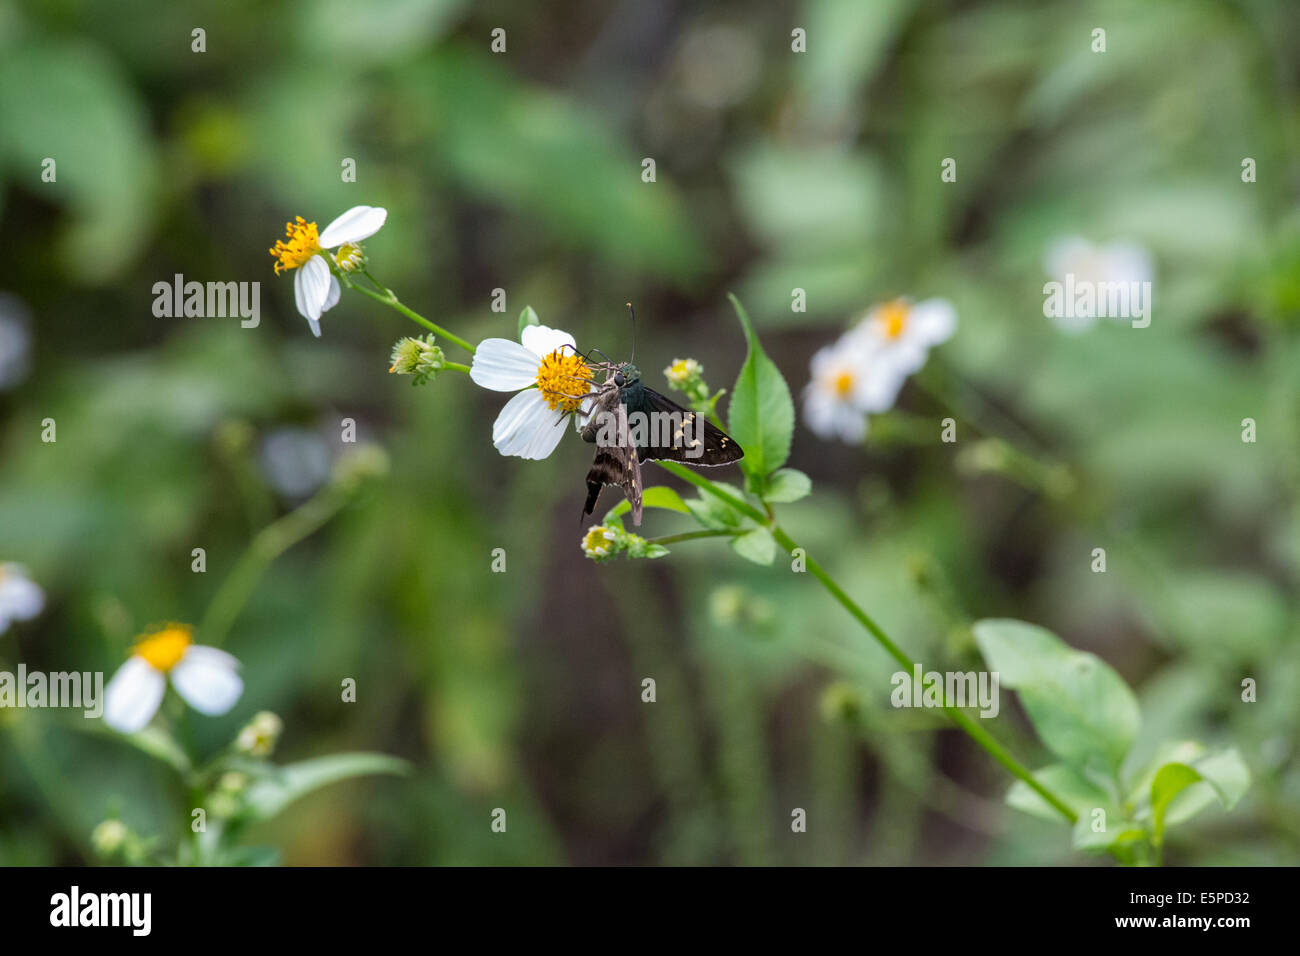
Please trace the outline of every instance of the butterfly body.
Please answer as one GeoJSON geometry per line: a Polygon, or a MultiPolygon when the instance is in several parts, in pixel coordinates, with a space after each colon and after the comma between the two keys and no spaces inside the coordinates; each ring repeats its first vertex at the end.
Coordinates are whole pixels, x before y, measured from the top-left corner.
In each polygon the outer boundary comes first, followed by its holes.
{"type": "Polygon", "coordinates": [[[604,363],[607,379],[594,393],[591,414],[581,433],[584,440],[598,444],[595,460],[586,478],[588,493],[583,515],[591,514],[601,490],[606,484],[620,485],[632,506],[633,524],[639,526],[641,518],[641,487],[640,464],[648,460],[671,460],[697,466],[717,466],[741,460],[744,453],[739,444],[697,412],[685,408],[645,385],[637,368],[630,363],[604,363]]]}

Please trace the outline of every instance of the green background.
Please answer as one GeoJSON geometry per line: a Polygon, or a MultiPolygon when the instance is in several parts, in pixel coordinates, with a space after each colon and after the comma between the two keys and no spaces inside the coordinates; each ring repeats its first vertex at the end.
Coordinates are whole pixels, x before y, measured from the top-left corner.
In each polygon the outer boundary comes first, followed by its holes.
{"type": "MultiPolygon", "coordinates": [[[[285,719],[278,760],[371,749],[410,759],[412,775],[354,780],[311,795],[249,836],[298,864],[1086,863],[1063,828],[1003,806],[1010,778],[933,712],[889,707],[891,663],[807,577],[743,563],[720,541],[685,542],[662,560],[595,565],[577,547],[589,447],[569,439],[544,463],[499,457],[489,435],[503,397],[452,373],[419,390],[385,373],[392,341],[416,327],[374,302],[347,292],[314,340],[266,251],[295,214],[324,223],[355,203],[387,207],[388,223],[367,245],[375,274],[415,309],[465,337],[512,336],[522,306],[616,357],[632,349],[623,302],[638,305],[637,363],[656,388],[670,359],[695,356],[713,387],[731,387],[745,348],[725,292],[739,294],[798,398],[812,354],[872,302],[902,294],[950,298],[961,324],[861,449],[796,432],[790,464],[813,476],[814,495],[785,509],[784,524],[927,669],[979,668],[969,622],[1002,615],[1036,622],[1110,662],[1140,694],[1138,754],[1171,737],[1239,748],[1256,782],[1235,812],[1209,811],[1169,835],[1168,863],[1294,864],[1300,860],[1300,647],[1297,643],[1300,251],[1300,23],[1290,2],[856,2],[674,4],[445,2],[0,2],[0,288],[27,304],[34,338],[29,378],[0,395],[0,560],[22,561],[50,596],[46,613],[0,637],[3,666],[114,671],[138,633],[167,619],[195,622],[257,529],[298,503],[267,482],[267,441],[287,429],[323,461],[342,455],[341,418],[389,454],[389,474],[365,484],[335,521],[274,563],[224,645],[242,661],[247,690],[231,715],[184,718],[188,744],[209,754],[264,708],[285,719]],[[1141,332],[1107,320],[1081,336],[1063,335],[1042,317],[1043,250],[1062,234],[1142,242],[1157,262],[1153,325],[1141,332]],[[262,322],[154,317],[152,285],[178,273],[197,281],[261,281],[262,322]],[[980,421],[1070,477],[1062,492],[970,463],[980,421]],[[958,418],[958,444],[938,442],[940,418],[958,418]],[[957,183],[939,182],[942,158],[957,158],[957,183]],[[357,703],[339,703],[342,678],[357,680],[357,703]],[[790,832],[794,807],[809,811],[808,833],[790,832]],[[1107,548],[1107,573],[1089,571],[1094,547],[1107,548]],[[508,833],[488,829],[495,807],[508,810],[508,833]],[[1244,677],[1258,681],[1258,703],[1240,702],[1244,677]],[[642,678],[656,678],[658,702],[641,703],[642,678]],[[42,158],[57,159],[57,183],[40,181],[42,158]],[[193,547],[206,548],[207,573],[190,572],[193,547]],[[1258,182],[1241,182],[1242,157],[1258,162],[1258,182]],[[40,442],[42,419],[57,420],[57,443],[40,442]],[[506,549],[507,573],[490,573],[493,548],[506,549]],[[1258,442],[1241,442],[1241,419],[1257,421],[1258,442]],[[790,311],[793,288],[807,290],[808,312],[790,311]],[[807,30],[807,53],[791,52],[793,28],[807,30]],[[1091,52],[1093,28],[1107,29],[1107,52],[1091,52]],[[642,158],[656,159],[657,182],[641,182],[642,158]],[[343,158],[356,159],[357,182],[340,181],[343,158]],[[488,49],[496,27],[508,34],[505,54],[488,49]],[[489,308],[496,287],[507,290],[507,313],[489,308]],[[193,28],[206,30],[206,53],[191,52],[193,28]]],[[[187,803],[164,766],[58,712],[0,712],[0,864],[91,862],[90,830],[110,814],[173,845],[188,823],[187,803]]],[[[1009,693],[992,731],[1035,767],[1048,761],[1009,693]]],[[[647,535],[689,528],[680,516],[648,512],[647,535]]]]}

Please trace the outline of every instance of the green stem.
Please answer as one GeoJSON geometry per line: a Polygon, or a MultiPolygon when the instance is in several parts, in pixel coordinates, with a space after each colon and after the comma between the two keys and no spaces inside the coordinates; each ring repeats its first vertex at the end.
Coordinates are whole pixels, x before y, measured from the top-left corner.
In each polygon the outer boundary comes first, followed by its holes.
{"type": "MultiPolygon", "coordinates": [[[[1077,820],[1077,814],[1063,801],[1043,785],[994,738],[963,711],[945,700],[942,709],[952,721],[1007,770],[1037,793],[1072,824],[1077,820]]],[[[856,604],[829,574],[803,549],[805,565],[837,602],[841,604],[910,675],[914,670],[914,663],[868,614],[856,604]]],[[[752,505],[717,487],[709,480],[674,462],[660,460],[659,465],[673,474],[726,502],[734,508],[769,529],[777,542],[789,553],[799,547],[787,533],[752,505]]]]}
{"type": "Polygon", "coordinates": [[[725,530],[706,529],[669,535],[646,539],[648,543],[658,544],[662,545],[703,538],[722,537],[730,537],[735,536],[737,532],[725,530]]]}
{"type": "Polygon", "coordinates": [[[460,363],[450,362],[444,362],[444,368],[462,372],[468,374],[471,370],[469,366],[460,363]]]}
{"type": "Polygon", "coordinates": [[[219,646],[270,564],[285,551],[324,525],[340,510],[350,497],[348,487],[334,480],[307,502],[264,528],[255,536],[210,603],[199,631],[205,644],[219,646]]]}
{"type": "Polygon", "coordinates": [[[475,346],[422,316],[403,304],[391,290],[386,288],[371,276],[368,271],[363,274],[383,292],[371,290],[354,283],[350,287],[381,303],[389,306],[416,322],[435,334],[459,346],[472,354],[475,350],[475,346]]]}

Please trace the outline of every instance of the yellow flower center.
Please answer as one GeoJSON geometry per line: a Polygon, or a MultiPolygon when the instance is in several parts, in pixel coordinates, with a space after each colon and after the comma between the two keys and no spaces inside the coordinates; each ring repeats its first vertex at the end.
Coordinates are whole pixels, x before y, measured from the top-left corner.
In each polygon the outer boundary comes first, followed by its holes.
{"type": "Polygon", "coordinates": [[[847,399],[853,391],[855,383],[855,377],[852,372],[846,370],[840,372],[834,377],[832,385],[834,391],[837,397],[841,399],[847,399]]]}
{"type": "Polygon", "coordinates": [[[133,648],[132,653],[143,658],[157,671],[166,673],[179,663],[192,643],[192,636],[189,626],[173,624],[158,632],[146,636],[133,648]]]}
{"type": "Polygon", "coordinates": [[[891,340],[895,340],[901,336],[905,330],[910,309],[907,303],[901,300],[895,300],[879,307],[877,312],[876,319],[884,335],[891,340]]]}
{"type": "Polygon", "coordinates": [[[585,552],[601,555],[607,554],[610,549],[610,542],[606,535],[607,529],[601,525],[595,525],[588,531],[583,542],[583,548],[585,552]]]}
{"type": "Polygon", "coordinates": [[[294,222],[285,223],[287,240],[278,240],[274,248],[268,251],[278,260],[274,268],[276,274],[301,266],[313,256],[321,252],[319,243],[318,228],[315,222],[307,222],[299,215],[294,222]]]}
{"type": "Polygon", "coordinates": [[[560,410],[567,414],[578,410],[582,399],[590,392],[591,372],[582,357],[569,350],[559,349],[545,356],[539,364],[537,374],[537,385],[548,407],[553,410],[560,410]]]}

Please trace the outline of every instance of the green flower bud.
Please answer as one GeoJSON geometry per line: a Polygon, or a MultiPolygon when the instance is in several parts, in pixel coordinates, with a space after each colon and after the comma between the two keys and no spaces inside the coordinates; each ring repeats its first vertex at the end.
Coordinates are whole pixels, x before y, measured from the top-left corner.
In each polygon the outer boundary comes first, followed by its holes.
{"type": "Polygon", "coordinates": [[[622,546],[617,529],[603,525],[594,525],[584,535],[581,541],[582,550],[587,557],[597,561],[606,561],[622,550],[622,546]]]}
{"type": "Polygon", "coordinates": [[[847,682],[837,681],[827,686],[821,694],[819,706],[823,719],[828,723],[853,723],[857,721],[862,711],[862,702],[858,691],[847,682]]]}
{"type": "Polygon", "coordinates": [[[333,481],[351,490],[366,480],[386,476],[389,471],[389,456],[383,448],[375,444],[368,443],[359,445],[343,454],[334,464],[333,481]]]}
{"type": "Polygon", "coordinates": [[[732,584],[714,589],[709,598],[709,613],[714,622],[720,626],[735,626],[741,623],[749,595],[743,588],[732,584]]]}
{"type": "Polygon", "coordinates": [[[621,553],[630,558],[642,558],[651,559],[661,557],[669,553],[667,548],[647,540],[622,528],[621,523],[615,522],[608,525],[597,525],[590,528],[581,540],[581,546],[586,556],[598,562],[606,561],[621,553]]]}
{"type": "Polygon", "coordinates": [[[341,246],[335,254],[335,260],[341,271],[349,273],[362,269],[367,264],[367,259],[361,247],[355,243],[348,243],[341,246]]]}
{"type": "Polygon", "coordinates": [[[117,853],[124,846],[131,835],[130,831],[124,823],[116,819],[109,819],[103,821],[96,826],[91,835],[91,843],[96,852],[105,857],[110,857],[117,853]]]}
{"type": "Polygon", "coordinates": [[[239,733],[235,742],[236,749],[252,756],[267,757],[272,753],[283,727],[281,719],[273,713],[265,711],[258,713],[239,733]]]}
{"type": "Polygon", "coordinates": [[[693,358],[680,358],[675,360],[663,372],[671,389],[685,393],[697,411],[708,412],[707,406],[710,401],[710,390],[703,378],[703,366],[693,358]]]}
{"type": "Polygon", "coordinates": [[[422,385],[432,380],[445,366],[445,357],[442,349],[434,344],[434,336],[429,334],[421,338],[411,337],[403,337],[396,342],[391,352],[389,373],[413,375],[413,385],[422,385]]]}
{"type": "Polygon", "coordinates": [[[218,790],[222,792],[234,795],[240,793],[247,786],[249,777],[245,774],[237,771],[228,771],[221,776],[218,781],[218,790]]]}

